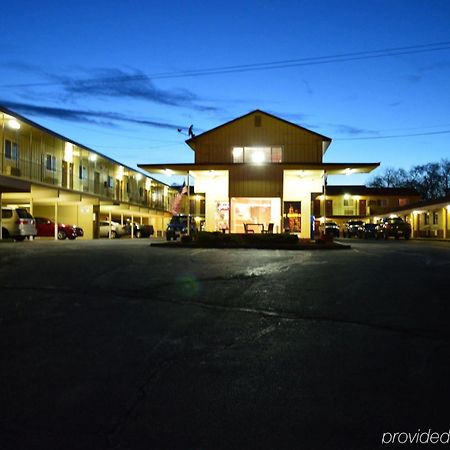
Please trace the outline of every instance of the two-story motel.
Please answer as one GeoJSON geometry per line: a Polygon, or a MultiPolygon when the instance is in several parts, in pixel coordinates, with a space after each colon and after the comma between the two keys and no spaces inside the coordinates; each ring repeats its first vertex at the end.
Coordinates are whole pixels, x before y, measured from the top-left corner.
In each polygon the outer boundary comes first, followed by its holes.
{"type": "MultiPolygon", "coordinates": [[[[162,235],[171,216],[170,205],[177,192],[169,186],[120,163],[105,155],[45,128],[6,108],[0,106],[0,206],[9,206],[13,205],[25,207],[35,216],[44,216],[52,219],[56,222],[76,224],[84,228],[84,239],[91,239],[98,236],[100,220],[116,220],[123,223],[127,220],[153,225],[157,234],[162,235]]],[[[0,238],[5,230],[0,226],[0,238]]]]}
{"type": "Polygon", "coordinates": [[[196,193],[205,193],[205,227],[207,231],[228,230],[233,233],[242,233],[248,224],[257,224],[266,229],[273,223],[273,232],[293,231],[300,233],[300,238],[311,238],[311,217],[320,210],[322,218],[326,215],[329,199],[326,195],[326,176],[331,175],[343,175],[372,172],[380,163],[323,163],[323,157],[331,143],[332,139],[257,109],[247,114],[185,141],[195,153],[195,162],[191,164],[139,164],[141,168],[151,173],[184,175],[193,178],[196,193]]]}

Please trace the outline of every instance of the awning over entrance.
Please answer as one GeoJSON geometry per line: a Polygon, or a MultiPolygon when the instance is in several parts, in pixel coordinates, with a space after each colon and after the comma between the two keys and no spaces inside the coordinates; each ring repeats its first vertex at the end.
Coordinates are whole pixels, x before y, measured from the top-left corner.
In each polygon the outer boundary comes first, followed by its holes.
{"type": "MultiPolygon", "coordinates": [[[[347,175],[361,173],[368,173],[377,168],[381,163],[280,163],[275,165],[281,170],[321,170],[325,171],[330,175],[347,175]]],[[[185,175],[188,171],[213,170],[231,170],[241,164],[223,163],[188,163],[172,164],[139,164],[138,166],[150,173],[155,173],[167,176],[172,175],[185,175]]]]}

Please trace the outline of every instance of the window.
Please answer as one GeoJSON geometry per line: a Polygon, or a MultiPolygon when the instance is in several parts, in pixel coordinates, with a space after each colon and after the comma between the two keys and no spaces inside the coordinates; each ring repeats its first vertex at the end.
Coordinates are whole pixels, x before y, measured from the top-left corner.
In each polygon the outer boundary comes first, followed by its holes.
{"type": "Polygon", "coordinates": [[[47,154],[45,158],[45,164],[46,170],[55,172],[56,170],[56,157],[51,155],[52,154],[47,154]]]}
{"type": "Polygon", "coordinates": [[[435,211],[433,213],[433,225],[437,225],[438,223],[438,213],[439,212],[435,211]]]}
{"type": "Polygon", "coordinates": [[[233,147],[232,151],[233,163],[269,163],[267,162],[276,163],[282,163],[282,146],[277,146],[275,147],[233,147]]]}
{"type": "Polygon", "coordinates": [[[87,180],[88,178],[88,174],[87,167],[80,165],[79,168],[79,179],[83,180],[87,180]]]}
{"type": "Polygon", "coordinates": [[[354,205],[354,199],[344,199],[343,203],[344,205],[344,207],[353,207],[354,205]]]}
{"type": "Polygon", "coordinates": [[[109,176],[108,177],[107,181],[107,185],[109,188],[113,188],[114,186],[114,181],[113,177],[109,176]]]}
{"type": "Polygon", "coordinates": [[[424,213],[424,223],[425,225],[429,225],[430,219],[429,213],[424,213]]]}
{"type": "Polygon", "coordinates": [[[13,142],[10,140],[5,140],[5,158],[8,159],[13,160],[17,160],[18,158],[18,150],[17,143],[13,142]]]}

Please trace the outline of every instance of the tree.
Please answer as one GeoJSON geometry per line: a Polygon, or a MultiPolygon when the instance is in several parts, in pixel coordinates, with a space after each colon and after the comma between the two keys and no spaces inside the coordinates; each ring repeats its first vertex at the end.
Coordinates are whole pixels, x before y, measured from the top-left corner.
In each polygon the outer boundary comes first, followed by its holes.
{"type": "Polygon", "coordinates": [[[424,200],[432,199],[436,199],[450,194],[450,161],[447,159],[443,159],[439,162],[435,162],[413,166],[408,172],[403,169],[397,169],[390,167],[386,168],[382,174],[376,176],[369,181],[368,185],[372,187],[398,187],[396,188],[406,187],[415,189],[421,196],[424,200]]]}

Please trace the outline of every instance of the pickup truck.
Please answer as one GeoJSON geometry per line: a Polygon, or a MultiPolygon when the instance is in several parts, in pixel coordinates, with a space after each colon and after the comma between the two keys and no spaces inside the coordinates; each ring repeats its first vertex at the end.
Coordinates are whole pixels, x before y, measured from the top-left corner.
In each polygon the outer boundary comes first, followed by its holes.
{"type": "Polygon", "coordinates": [[[411,233],[411,225],[399,217],[386,217],[377,222],[375,233],[375,237],[378,239],[382,238],[387,239],[392,236],[398,239],[402,237],[406,240],[410,239],[411,233]]]}

